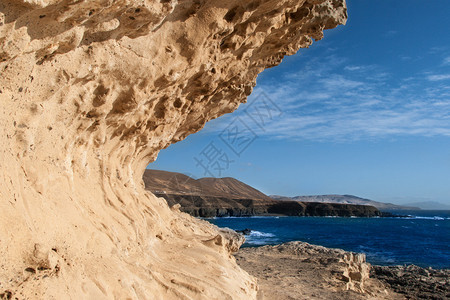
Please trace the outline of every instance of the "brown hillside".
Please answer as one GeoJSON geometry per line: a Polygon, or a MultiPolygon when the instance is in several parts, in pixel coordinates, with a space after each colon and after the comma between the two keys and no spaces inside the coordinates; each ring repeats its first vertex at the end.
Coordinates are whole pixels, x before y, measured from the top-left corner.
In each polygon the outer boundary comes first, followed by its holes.
{"type": "Polygon", "coordinates": [[[208,177],[206,178],[194,179],[186,175],[180,173],[147,169],[145,172],[143,177],[146,188],[158,194],[184,194],[200,196],[207,196],[222,197],[238,199],[267,200],[272,202],[274,200],[256,189],[236,179],[230,177],[222,178],[214,178],[208,177]]]}

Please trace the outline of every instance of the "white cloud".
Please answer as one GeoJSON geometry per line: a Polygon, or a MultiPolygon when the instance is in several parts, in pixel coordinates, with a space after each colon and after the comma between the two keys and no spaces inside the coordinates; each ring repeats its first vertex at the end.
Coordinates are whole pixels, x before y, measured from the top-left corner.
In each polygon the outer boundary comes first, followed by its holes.
{"type": "Polygon", "coordinates": [[[450,74],[438,74],[436,75],[428,75],[427,79],[430,81],[438,81],[450,79],[450,74]]]}
{"type": "Polygon", "coordinates": [[[386,37],[392,37],[398,34],[398,31],[394,30],[390,30],[388,31],[383,35],[386,37]]]}
{"type": "Polygon", "coordinates": [[[349,71],[354,71],[361,70],[362,67],[360,66],[347,66],[343,69],[349,71]]]}
{"type": "Polygon", "coordinates": [[[436,47],[431,47],[429,51],[430,54],[440,54],[444,52],[448,52],[446,51],[450,48],[447,46],[434,46],[436,47]]]}
{"type": "Polygon", "coordinates": [[[446,65],[450,65],[450,56],[446,57],[443,59],[443,64],[446,65]]]}
{"type": "Polygon", "coordinates": [[[206,125],[206,132],[221,132],[234,118],[239,117],[259,136],[276,139],[327,141],[349,141],[363,139],[373,139],[390,138],[396,136],[450,136],[450,87],[442,84],[441,80],[450,79],[450,75],[424,74],[411,74],[404,78],[397,78],[382,68],[374,65],[359,65],[343,64],[348,60],[332,55],[324,59],[312,59],[299,70],[281,78],[276,82],[259,83],[250,97],[248,103],[243,105],[234,113],[206,125]],[[252,119],[245,114],[245,109],[263,92],[283,111],[283,115],[270,121],[262,128],[256,125],[252,119]]]}
{"type": "Polygon", "coordinates": [[[348,79],[344,78],[344,76],[340,75],[334,75],[329,77],[320,80],[323,85],[324,89],[352,89],[363,85],[363,83],[361,82],[348,79]]]}

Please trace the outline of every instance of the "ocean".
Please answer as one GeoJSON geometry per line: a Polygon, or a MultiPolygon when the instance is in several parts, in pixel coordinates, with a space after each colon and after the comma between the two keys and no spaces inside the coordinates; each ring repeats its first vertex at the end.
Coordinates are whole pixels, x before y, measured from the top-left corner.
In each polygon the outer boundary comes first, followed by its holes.
{"type": "Polygon", "coordinates": [[[235,230],[252,229],[251,235],[246,236],[246,241],[243,247],[251,247],[277,244],[292,241],[301,241],[332,248],[339,248],[349,251],[366,253],[368,263],[378,265],[393,265],[414,264],[422,267],[443,268],[450,268],[450,211],[423,211],[402,211],[401,215],[410,215],[410,217],[368,218],[316,217],[230,217],[206,219],[210,222],[220,227],[227,227],[235,230]]]}

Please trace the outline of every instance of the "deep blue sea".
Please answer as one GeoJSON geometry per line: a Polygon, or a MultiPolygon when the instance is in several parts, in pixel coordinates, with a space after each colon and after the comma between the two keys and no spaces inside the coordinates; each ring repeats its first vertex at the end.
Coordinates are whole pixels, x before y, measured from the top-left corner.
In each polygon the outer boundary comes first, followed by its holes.
{"type": "Polygon", "coordinates": [[[249,247],[282,243],[290,241],[301,241],[333,248],[339,248],[349,251],[366,253],[368,262],[378,265],[392,265],[413,264],[424,267],[443,268],[450,268],[450,211],[427,211],[402,211],[400,214],[412,216],[407,218],[352,218],[330,217],[234,217],[207,219],[212,223],[222,227],[226,227],[237,230],[251,229],[252,233],[246,237],[246,243],[242,246],[249,247]]]}

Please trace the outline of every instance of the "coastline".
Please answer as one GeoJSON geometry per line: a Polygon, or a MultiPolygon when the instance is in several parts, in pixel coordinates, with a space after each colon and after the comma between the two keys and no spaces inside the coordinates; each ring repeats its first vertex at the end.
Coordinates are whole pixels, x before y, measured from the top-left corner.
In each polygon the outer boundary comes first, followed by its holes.
{"type": "Polygon", "coordinates": [[[426,268],[431,267],[437,269],[450,268],[448,246],[449,239],[448,232],[450,221],[446,214],[441,217],[426,218],[422,217],[398,218],[356,218],[334,217],[252,217],[246,218],[234,217],[207,219],[207,221],[221,227],[227,227],[239,231],[250,229],[246,236],[246,241],[243,247],[251,247],[267,245],[276,245],[292,241],[300,241],[331,248],[337,248],[358,253],[366,253],[367,261],[374,265],[388,266],[397,265],[408,265],[412,264],[426,268]]]}
{"type": "Polygon", "coordinates": [[[256,247],[241,248],[235,255],[237,263],[251,275],[257,278],[259,286],[258,299],[400,299],[444,299],[450,297],[449,269],[438,270],[421,268],[413,265],[405,266],[373,266],[366,262],[365,254],[344,251],[344,250],[313,245],[303,242],[296,241],[277,245],[256,247]]]}
{"type": "Polygon", "coordinates": [[[390,217],[395,216],[391,213],[381,211],[375,207],[367,205],[332,203],[310,202],[287,201],[268,199],[260,199],[240,198],[185,194],[155,193],[156,196],[164,198],[170,206],[181,204],[180,210],[195,217],[209,218],[212,217],[240,217],[263,216],[319,216],[323,217],[327,216],[346,217],[390,217]]]}

